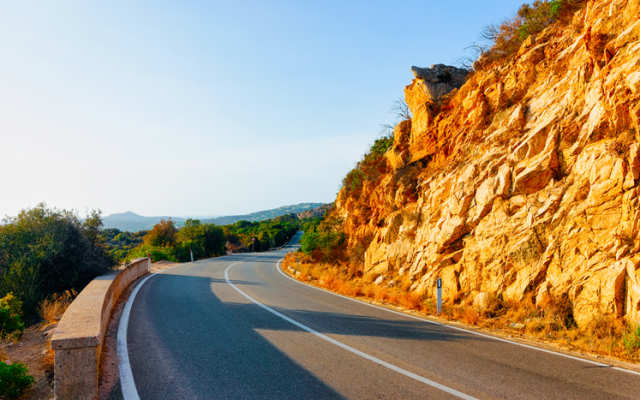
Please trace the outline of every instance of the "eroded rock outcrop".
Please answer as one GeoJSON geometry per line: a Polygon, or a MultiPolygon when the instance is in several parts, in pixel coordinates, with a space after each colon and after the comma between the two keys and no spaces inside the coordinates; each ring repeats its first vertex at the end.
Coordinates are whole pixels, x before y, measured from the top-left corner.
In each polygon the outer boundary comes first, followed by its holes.
{"type": "Polygon", "coordinates": [[[540,306],[564,297],[571,303],[576,322],[582,326],[603,315],[618,315],[640,323],[640,80],[640,0],[589,1],[569,25],[549,27],[534,38],[527,39],[513,59],[469,76],[465,84],[461,73],[450,73],[450,87],[444,88],[443,65],[426,70],[413,68],[416,77],[404,92],[413,117],[395,127],[393,147],[386,155],[391,171],[377,182],[366,182],[357,197],[343,189],[336,200],[336,213],[343,218],[350,246],[365,242],[364,272],[389,281],[402,277],[411,279],[413,291],[433,295],[436,278],[443,277],[445,300],[481,304],[494,295],[517,301],[529,296],[540,306]]]}
{"type": "Polygon", "coordinates": [[[427,68],[423,68],[412,66],[411,69],[417,82],[421,82],[425,90],[426,94],[431,100],[436,101],[453,90],[462,86],[465,82],[469,73],[468,70],[442,64],[437,64],[427,68]]]}

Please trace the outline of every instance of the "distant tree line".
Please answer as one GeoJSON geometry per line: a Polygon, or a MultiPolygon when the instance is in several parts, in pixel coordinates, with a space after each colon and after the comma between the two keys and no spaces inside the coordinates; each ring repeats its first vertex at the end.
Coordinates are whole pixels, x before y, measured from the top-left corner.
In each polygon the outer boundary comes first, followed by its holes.
{"type": "Polygon", "coordinates": [[[301,222],[294,213],[259,222],[240,221],[229,225],[202,224],[199,220],[190,219],[178,230],[172,220],[163,220],[149,231],[123,232],[116,229],[103,229],[100,211],[93,211],[84,219],[79,218],[74,212],[54,209],[41,204],[33,208],[24,210],[15,217],[5,218],[0,226],[0,299],[12,294],[21,308],[19,313],[27,323],[37,322],[40,304],[46,299],[51,299],[57,294],[72,290],[79,291],[96,276],[106,273],[115,265],[139,257],[145,257],[150,254],[153,260],[189,261],[192,253],[195,259],[219,256],[230,252],[263,251],[283,244],[290,239],[301,226],[301,222]]]}
{"type": "Polygon", "coordinates": [[[103,229],[100,233],[104,242],[106,249],[110,257],[117,263],[119,263],[127,257],[128,253],[143,242],[143,238],[149,232],[144,230],[137,232],[120,231],[119,229],[113,228],[106,229],[103,229]]]}
{"type": "MultiPolygon", "coordinates": [[[[291,238],[300,227],[300,222],[294,213],[259,222],[239,221],[233,224],[221,226],[213,224],[204,224],[195,219],[188,219],[183,227],[178,229],[172,220],[163,220],[146,233],[139,244],[128,252],[126,258],[130,259],[151,255],[152,261],[165,260],[181,262],[189,261],[192,253],[194,259],[198,259],[222,255],[228,252],[263,251],[283,244],[291,238]]],[[[115,248],[112,252],[120,252],[124,250],[115,248]]]]}

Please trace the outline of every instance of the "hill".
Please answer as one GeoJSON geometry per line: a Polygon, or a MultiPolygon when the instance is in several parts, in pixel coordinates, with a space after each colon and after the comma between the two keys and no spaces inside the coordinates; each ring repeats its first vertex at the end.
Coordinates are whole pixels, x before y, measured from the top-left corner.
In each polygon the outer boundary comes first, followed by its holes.
{"type": "Polygon", "coordinates": [[[324,204],[318,207],[310,209],[297,213],[297,217],[300,219],[323,217],[333,206],[333,202],[329,204],[324,204]]]}
{"type": "MultiPolygon", "coordinates": [[[[167,216],[142,216],[129,211],[127,212],[113,214],[103,217],[104,228],[115,228],[124,231],[135,232],[143,230],[149,230],[162,219],[170,219],[174,221],[177,227],[182,227],[188,218],[167,216]]],[[[288,214],[296,214],[317,208],[323,205],[323,203],[302,203],[294,205],[289,205],[273,209],[265,210],[247,214],[216,217],[212,218],[197,218],[203,223],[213,223],[219,225],[225,225],[234,223],[241,220],[245,220],[255,222],[269,219],[288,214]]]]}
{"type": "Polygon", "coordinates": [[[103,225],[105,229],[114,228],[124,231],[136,232],[143,230],[149,230],[162,219],[171,219],[179,226],[183,225],[186,219],[185,218],[165,216],[142,216],[130,211],[122,213],[116,213],[103,217],[103,225]]]}
{"type": "Polygon", "coordinates": [[[238,215],[224,216],[200,220],[204,223],[213,223],[219,225],[225,225],[234,223],[241,220],[256,222],[265,220],[288,214],[297,214],[309,210],[315,209],[323,205],[323,203],[298,203],[300,204],[284,206],[273,209],[260,211],[248,214],[238,215]]]}

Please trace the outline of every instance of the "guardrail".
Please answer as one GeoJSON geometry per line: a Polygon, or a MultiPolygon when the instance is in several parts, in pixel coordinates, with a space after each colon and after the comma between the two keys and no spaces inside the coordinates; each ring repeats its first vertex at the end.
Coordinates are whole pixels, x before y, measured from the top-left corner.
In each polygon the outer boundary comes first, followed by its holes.
{"type": "Polygon", "coordinates": [[[140,277],[149,273],[150,265],[150,258],[141,258],[135,260],[124,269],[95,278],[80,293],[65,312],[55,331],[51,342],[54,353],[54,392],[56,400],[68,400],[97,399],[100,361],[102,346],[106,329],[114,307],[123,291],[134,281],[140,277]]]}

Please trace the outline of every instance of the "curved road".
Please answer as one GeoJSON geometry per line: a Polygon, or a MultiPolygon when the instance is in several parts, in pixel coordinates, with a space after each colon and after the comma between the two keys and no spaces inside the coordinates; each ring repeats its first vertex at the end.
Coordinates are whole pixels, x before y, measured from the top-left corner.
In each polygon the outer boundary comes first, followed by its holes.
{"type": "Polygon", "coordinates": [[[637,399],[640,395],[640,376],[613,368],[521,346],[380,309],[309,287],[283,276],[276,264],[294,245],[277,251],[228,256],[184,264],[151,277],[141,288],[133,302],[129,322],[127,340],[130,364],[137,391],[141,399],[312,399],[334,398],[365,399],[495,399],[637,399]]]}

